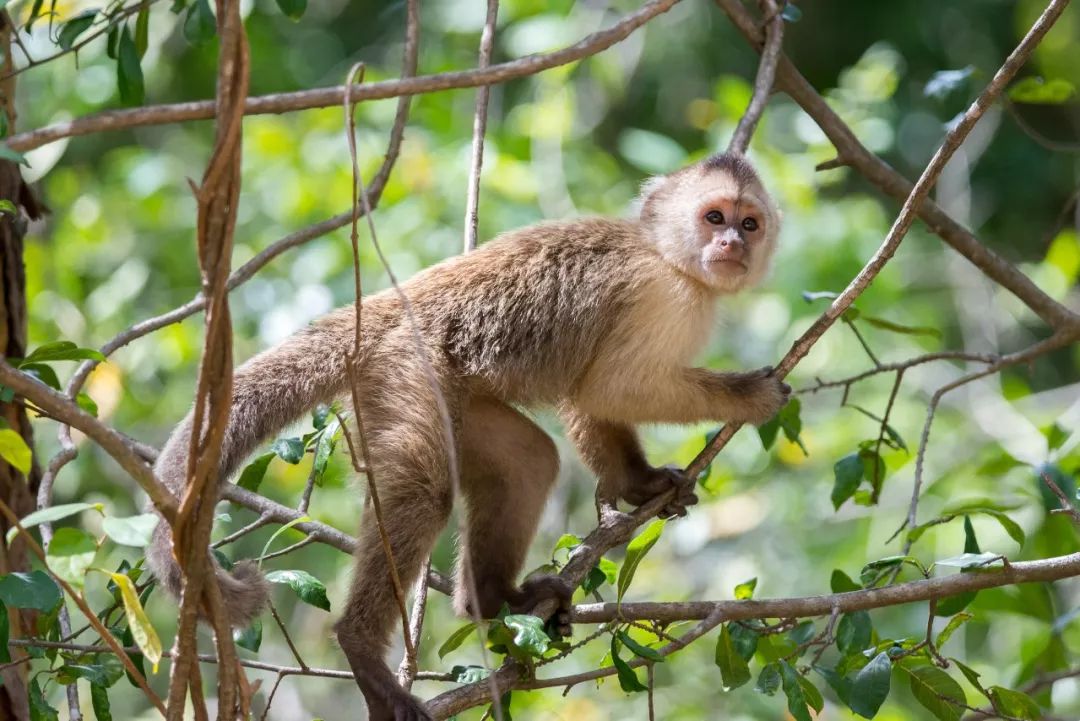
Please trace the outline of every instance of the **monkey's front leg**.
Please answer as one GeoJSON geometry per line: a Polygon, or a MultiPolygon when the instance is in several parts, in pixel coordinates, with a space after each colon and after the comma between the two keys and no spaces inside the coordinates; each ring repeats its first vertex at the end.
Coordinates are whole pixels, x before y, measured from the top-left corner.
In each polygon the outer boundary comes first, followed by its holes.
{"type": "Polygon", "coordinates": [[[626,424],[603,420],[569,406],[561,409],[568,435],[575,444],[583,460],[597,476],[597,498],[598,512],[602,520],[606,515],[617,513],[616,504],[620,498],[634,505],[640,505],[673,488],[677,489],[677,495],[660,513],[661,517],[685,516],[687,506],[697,503],[693,480],[686,477],[680,469],[668,466],[657,468],[647,462],[633,427],[626,424]]]}

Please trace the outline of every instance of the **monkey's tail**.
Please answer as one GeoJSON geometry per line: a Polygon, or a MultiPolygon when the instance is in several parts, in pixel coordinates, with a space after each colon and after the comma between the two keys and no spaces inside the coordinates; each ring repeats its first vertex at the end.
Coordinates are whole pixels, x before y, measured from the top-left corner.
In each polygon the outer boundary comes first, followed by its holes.
{"type": "MultiPolygon", "coordinates": [[[[322,402],[329,402],[347,388],[346,357],[353,348],[353,308],[347,307],[333,312],[287,339],[281,344],[254,357],[236,370],[233,386],[233,403],[223,441],[219,471],[219,483],[224,482],[262,441],[322,402]]],[[[211,558],[231,624],[243,628],[266,607],[270,587],[253,562],[240,562],[227,571],[211,558]]],[[[190,412],[170,436],[155,464],[156,474],[177,497],[183,496],[193,420],[190,412]]],[[[147,565],[171,595],[179,597],[182,583],[180,571],[173,553],[171,530],[165,520],[160,519],[146,554],[147,565]]],[[[364,302],[364,329],[385,326],[386,305],[374,297],[374,303],[364,302]]],[[[376,339],[366,336],[362,341],[361,360],[376,339]]]]}

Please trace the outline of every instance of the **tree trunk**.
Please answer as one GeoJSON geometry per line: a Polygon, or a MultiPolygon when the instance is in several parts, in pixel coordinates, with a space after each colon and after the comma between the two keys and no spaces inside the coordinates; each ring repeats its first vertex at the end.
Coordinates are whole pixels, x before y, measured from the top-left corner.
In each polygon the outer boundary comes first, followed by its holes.
{"type": "MultiPolygon", "coordinates": [[[[27,337],[27,306],[23,252],[23,240],[28,218],[38,218],[41,209],[22,179],[18,164],[0,159],[0,198],[12,202],[20,212],[17,216],[4,212],[0,218],[0,349],[5,357],[21,357],[25,356],[27,337]]],[[[0,498],[21,517],[33,510],[41,471],[36,454],[28,477],[0,459],[0,498]]],[[[26,682],[27,665],[22,665],[2,671],[0,693],[0,721],[14,720],[25,721],[29,716],[26,682]]],[[[9,546],[0,541],[0,574],[28,570],[27,548],[20,537],[9,546]]],[[[0,416],[8,427],[17,431],[32,449],[33,441],[30,419],[23,408],[12,403],[0,403],[0,416]]],[[[0,101],[9,133],[13,132],[15,119],[14,104],[15,78],[0,81],[0,101]]],[[[12,26],[5,12],[0,15],[0,40],[4,61],[0,69],[0,75],[10,72],[12,26]]],[[[8,608],[11,638],[23,636],[34,619],[24,612],[8,608]]],[[[0,519],[0,535],[9,530],[7,521],[0,519]]],[[[13,649],[12,659],[23,652],[13,649]]]]}

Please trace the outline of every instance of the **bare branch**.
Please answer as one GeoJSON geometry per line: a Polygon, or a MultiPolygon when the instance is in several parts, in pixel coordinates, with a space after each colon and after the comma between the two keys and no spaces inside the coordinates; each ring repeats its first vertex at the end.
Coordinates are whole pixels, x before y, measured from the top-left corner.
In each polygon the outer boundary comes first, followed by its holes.
{"type": "Polygon", "coordinates": [[[746,153],[751,139],[773,88],[777,66],[781,51],[784,28],[784,21],[774,0],[760,0],[766,19],[766,37],[750,103],[740,120],[726,151],[742,155],[746,153]]]}
{"type": "MultiPolygon", "coordinates": [[[[464,227],[464,245],[463,252],[467,253],[477,248],[479,188],[484,149],[490,87],[485,85],[478,87],[473,127],[472,148],[464,227]]],[[[486,18],[481,37],[478,64],[479,69],[489,68],[492,51],[498,10],[498,0],[487,0],[486,18]]]]}
{"type": "MultiPolygon", "coordinates": [[[[382,81],[352,88],[352,98],[356,102],[501,83],[574,62],[598,53],[619,42],[650,20],[672,8],[680,0],[651,0],[609,28],[590,35],[575,44],[550,53],[531,55],[484,69],[450,72],[392,81],[382,81]]],[[[90,134],[98,132],[213,118],[215,102],[205,100],[96,113],[12,136],[6,140],[8,147],[23,152],[63,138],[90,134]]],[[[244,110],[245,115],[276,114],[301,110],[337,106],[343,102],[345,91],[343,85],[312,90],[266,95],[247,99],[244,110]]]]}

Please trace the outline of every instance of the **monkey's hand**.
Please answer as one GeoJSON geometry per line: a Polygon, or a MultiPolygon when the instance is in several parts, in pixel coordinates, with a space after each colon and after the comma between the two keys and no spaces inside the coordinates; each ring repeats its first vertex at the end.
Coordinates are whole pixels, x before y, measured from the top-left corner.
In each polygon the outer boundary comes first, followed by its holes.
{"type": "Polygon", "coordinates": [[[790,399],[791,387],[780,379],[771,365],[756,370],[747,372],[723,374],[729,385],[729,389],[733,402],[724,420],[760,425],[771,419],[790,399]]]}
{"type": "Polygon", "coordinates": [[[622,497],[629,503],[640,506],[653,498],[674,488],[676,492],[675,498],[662,509],[658,515],[662,518],[687,515],[687,507],[698,503],[698,498],[694,491],[695,485],[693,479],[689,478],[680,468],[670,465],[657,468],[649,466],[632,475],[627,486],[622,493],[622,497]]]}
{"type": "Polygon", "coordinates": [[[559,604],[548,625],[559,637],[569,637],[572,633],[571,617],[573,588],[559,576],[545,574],[534,576],[525,580],[520,589],[513,597],[508,604],[512,613],[530,613],[539,603],[552,598],[559,604]]]}

